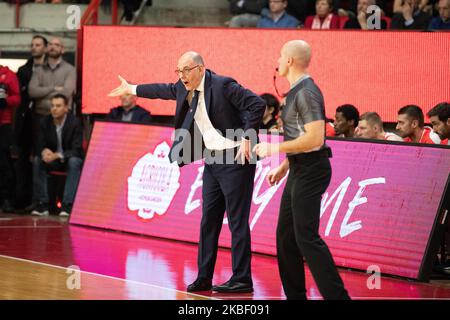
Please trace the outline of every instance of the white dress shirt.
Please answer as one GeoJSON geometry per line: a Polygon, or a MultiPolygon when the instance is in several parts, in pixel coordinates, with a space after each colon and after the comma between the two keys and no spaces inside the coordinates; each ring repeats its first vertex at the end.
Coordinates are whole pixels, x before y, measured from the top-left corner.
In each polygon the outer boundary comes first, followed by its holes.
{"type": "Polygon", "coordinates": [[[204,75],[200,84],[196,89],[199,93],[197,108],[194,118],[202,134],[205,145],[207,149],[212,150],[221,150],[234,148],[240,145],[240,141],[234,141],[230,139],[225,138],[218,130],[214,128],[207,113],[204,93],[204,89],[205,75],[204,75]]]}

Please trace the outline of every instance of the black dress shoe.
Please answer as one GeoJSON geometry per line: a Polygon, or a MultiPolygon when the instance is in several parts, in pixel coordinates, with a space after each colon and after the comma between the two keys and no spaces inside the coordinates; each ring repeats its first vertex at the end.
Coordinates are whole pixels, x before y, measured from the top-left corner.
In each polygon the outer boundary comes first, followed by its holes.
{"type": "Polygon", "coordinates": [[[224,293],[249,293],[253,292],[253,288],[252,284],[249,283],[239,282],[229,280],[225,283],[221,285],[215,286],[213,286],[212,290],[217,292],[224,293]]]}
{"type": "Polygon", "coordinates": [[[212,286],[212,281],[209,279],[201,278],[197,278],[194,282],[187,287],[187,290],[188,292],[205,291],[211,290],[212,286]]]}

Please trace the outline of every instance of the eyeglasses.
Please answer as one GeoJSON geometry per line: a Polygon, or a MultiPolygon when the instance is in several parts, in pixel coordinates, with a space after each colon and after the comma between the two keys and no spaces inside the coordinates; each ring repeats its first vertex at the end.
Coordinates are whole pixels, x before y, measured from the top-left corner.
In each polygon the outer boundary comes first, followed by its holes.
{"type": "Polygon", "coordinates": [[[194,69],[198,67],[200,67],[200,65],[195,65],[197,66],[194,66],[190,68],[187,67],[182,70],[178,70],[178,69],[174,71],[177,75],[178,76],[182,75],[186,76],[189,75],[190,72],[194,69]]]}

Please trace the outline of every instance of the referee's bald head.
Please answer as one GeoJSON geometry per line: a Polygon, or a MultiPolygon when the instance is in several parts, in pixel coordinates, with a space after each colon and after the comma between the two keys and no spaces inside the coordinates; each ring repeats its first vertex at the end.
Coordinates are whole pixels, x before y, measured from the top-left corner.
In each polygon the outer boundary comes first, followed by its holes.
{"type": "Polygon", "coordinates": [[[309,44],[305,41],[301,40],[291,40],[284,44],[283,49],[287,57],[292,57],[297,65],[303,68],[307,68],[309,66],[311,58],[311,48],[309,44]]]}

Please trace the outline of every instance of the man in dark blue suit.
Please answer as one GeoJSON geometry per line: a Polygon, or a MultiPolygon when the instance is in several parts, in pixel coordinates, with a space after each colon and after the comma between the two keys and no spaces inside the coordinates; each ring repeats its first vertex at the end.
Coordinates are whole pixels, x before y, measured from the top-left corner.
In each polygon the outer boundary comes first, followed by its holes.
{"type": "Polygon", "coordinates": [[[252,197],[256,162],[256,158],[251,155],[251,140],[256,142],[258,128],[265,110],[265,103],[259,96],[244,88],[231,78],[220,76],[205,68],[202,57],[197,52],[187,52],[179,58],[176,72],[180,80],[173,84],[161,84],[129,85],[127,81],[120,77],[122,84],[108,95],[117,96],[126,93],[152,99],[167,99],[176,100],[175,129],[175,138],[170,155],[171,161],[176,161],[180,166],[205,157],[202,194],[203,201],[198,256],[198,277],[186,290],[190,292],[210,290],[221,292],[253,292],[251,273],[251,250],[250,231],[248,222],[252,197]],[[232,237],[232,266],[233,274],[229,281],[217,286],[211,286],[217,254],[218,240],[222,225],[225,210],[227,212],[228,222],[232,237]]]}

